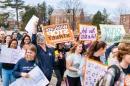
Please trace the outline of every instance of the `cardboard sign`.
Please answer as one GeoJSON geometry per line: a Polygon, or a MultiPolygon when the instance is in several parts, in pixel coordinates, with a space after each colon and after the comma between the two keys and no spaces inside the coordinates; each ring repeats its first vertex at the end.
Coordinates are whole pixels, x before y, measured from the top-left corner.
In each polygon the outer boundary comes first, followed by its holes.
{"type": "Polygon", "coordinates": [[[74,36],[73,33],[70,28],[68,24],[60,24],[58,25],[53,25],[47,26],[43,28],[43,34],[45,35],[45,39],[48,45],[49,44],[60,43],[64,42],[73,41],[74,40],[74,36]]]}
{"type": "Polygon", "coordinates": [[[95,86],[98,80],[103,76],[104,76],[104,75],[107,71],[107,66],[100,63],[96,61],[89,59],[88,59],[86,63],[86,67],[85,78],[85,83],[84,81],[85,86],[95,86]]]}
{"type": "Polygon", "coordinates": [[[97,39],[97,27],[96,26],[92,26],[91,24],[91,26],[87,25],[84,25],[80,24],[79,27],[79,34],[80,32],[79,40],[91,40],[92,41],[97,39]]]}
{"type": "Polygon", "coordinates": [[[101,24],[100,26],[101,32],[101,39],[106,42],[106,43],[111,44],[115,43],[120,42],[121,38],[122,39],[126,32],[125,31],[123,25],[105,25],[101,24]]]}

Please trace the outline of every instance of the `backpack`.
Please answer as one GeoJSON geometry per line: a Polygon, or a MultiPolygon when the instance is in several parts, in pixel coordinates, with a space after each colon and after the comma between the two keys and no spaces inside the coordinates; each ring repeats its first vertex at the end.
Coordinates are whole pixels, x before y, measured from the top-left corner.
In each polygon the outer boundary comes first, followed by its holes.
{"type": "MultiPolygon", "coordinates": [[[[119,80],[121,73],[121,72],[120,68],[116,65],[111,65],[113,66],[108,67],[109,70],[111,68],[115,69],[114,75],[115,73],[116,76],[114,77],[114,81],[113,82],[117,82],[119,80]]],[[[105,86],[105,81],[106,83],[105,76],[103,76],[97,81],[96,86],[105,86]]],[[[114,86],[114,83],[113,84],[112,86],[114,86]]]]}

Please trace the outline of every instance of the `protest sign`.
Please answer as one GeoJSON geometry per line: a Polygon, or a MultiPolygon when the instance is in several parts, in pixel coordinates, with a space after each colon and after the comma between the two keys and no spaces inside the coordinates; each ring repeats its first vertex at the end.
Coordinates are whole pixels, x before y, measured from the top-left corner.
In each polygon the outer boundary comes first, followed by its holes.
{"type": "Polygon", "coordinates": [[[24,57],[25,51],[21,50],[22,49],[17,49],[7,48],[6,46],[2,45],[1,47],[0,58],[0,62],[5,63],[11,63],[16,64],[20,59],[24,57]]]}
{"type": "Polygon", "coordinates": [[[49,82],[41,70],[37,65],[36,67],[29,72],[29,78],[24,78],[22,77],[18,79],[9,86],[47,86],[45,85],[49,84],[49,82]]]}
{"type": "Polygon", "coordinates": [[[126,33],[124,28],[123,25],[106,25],[100,24],[101,34],[101,40],[105,41],[106,43],[111,44],[115,43],[120,42],[120,41],[123,37],[125,34],[126,33]]]}
{"type": "Polygon", "coordinates": [[[107,70],[107,66],[102,64],[99,62],[89,59],[87,59],[86,66],[85,79],[85,80],[84,82],[85,86],[95,86],[98,80],[105,74],[107,70]]]}
{"type": "Polygon", "coordinates": [[[45,36],[45,39],[48,45],[49,44],[60,43],[64,42],[73,41],[74,40],[74,36],[73,33],[70,28],[68,24],[60,24],[56,25],[50,25],[43,28],[43,32],[45,36]]]}
{"type": "Polygon", "coordinates": [[[80,32],[79,40],[91,40],[92,41],[97,39],[97,27],[96,26],[88,25],[84,25],[80,24],[79,27],[79,34],[80,32]]]}
{"type": "Polygon", "coordinates": [[[39,18],[34,15],[32,17],[27,24],[25,28],[25,30],[30,34],[28,35],[32,35],[33,31],[34,32],[36,33],[37,29],[37,25],[38,25],[39,18]]]}

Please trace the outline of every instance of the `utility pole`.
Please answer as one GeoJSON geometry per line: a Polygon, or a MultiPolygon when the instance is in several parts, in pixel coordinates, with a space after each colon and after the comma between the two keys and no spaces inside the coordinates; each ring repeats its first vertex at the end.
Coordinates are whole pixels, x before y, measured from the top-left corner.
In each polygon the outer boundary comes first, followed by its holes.
{"type": "Polygon", "coordinates": [[[74,8],[72,9],[73,13],[73,20],[72,23],[73,21],[72,25],[73,31],[75,30],[75,12],[74,8]]]}
{"type": "Polygon", "coordinates": [[[18,0],[16,0],[16,16],[17,24],[16,24],[18,28],[17,29],[19,28],[19,20],[18,15],[19,17],[18,12],[18,0]]]}

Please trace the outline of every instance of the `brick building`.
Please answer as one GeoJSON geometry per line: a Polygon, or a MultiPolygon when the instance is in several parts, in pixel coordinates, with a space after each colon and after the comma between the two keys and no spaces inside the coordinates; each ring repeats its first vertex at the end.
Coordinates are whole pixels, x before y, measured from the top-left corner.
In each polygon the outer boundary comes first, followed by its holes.
{"type": "Polygon", "coordinates": [[[72,21],[75,21],[75,27],[73,28],[77,29],[78,28],[78,24],[81,23],[87,23],[89,19],[90,20],[89,18],[88,20],[88,15],[85,14],[83,10],[83,9],[78,10],[75,14],[74,16],[73,14],[73,10],[72,9],[68,10],[60,9],[55,9],[52,13],[52,15],[50,17],[50,24],[57,24],[64,23],[68,23],[72,26],[74,22],[72,21]]]}
{"type": "Polygon", "coordinates": [[[124,25],[124,27],[126,31],[126,32],[130,32],[130,14],[122,14],[124,15],[120,15],[120,24],[123,25],[124,25]]]}

